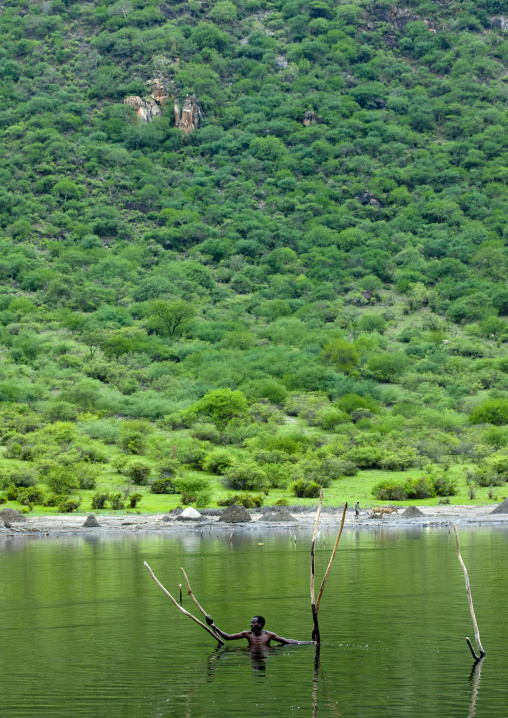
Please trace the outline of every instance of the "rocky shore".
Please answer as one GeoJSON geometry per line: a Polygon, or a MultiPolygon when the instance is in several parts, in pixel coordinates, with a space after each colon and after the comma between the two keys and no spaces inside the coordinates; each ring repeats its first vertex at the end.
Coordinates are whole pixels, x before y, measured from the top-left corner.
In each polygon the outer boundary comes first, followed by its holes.
{"type": "MultiPolygon", "coordinates": [[[[316,508],[288,507],[281,510],[275,507],[265,507],[261,509],[222,517],[223,511],[218,509],[204,510],[197,516],[184,516],[179,509],[166,514],[122,514],[96,515],[93,520],[89,515],[76,513],[42,516],[24,515],[11,509],[0,510],[0,537],[36,537],[74,535],[93,533],[105,534],[112,533],[135,533],[201,531],[206,527],[215,532],[238,530],[248,531],[253,529],[269,531],[275,529],[300,530],[313,528],[316,514],[316,508]]],[[[397,511],[379,516],[363,510],[357,518],[353,510],[347,510],[344,529],[368,530],[386,527],[395,528],[422,526],[449,526],[453,524],[470,527],[479,526],[508,526],[508,500],[499,505],[476,506],[458,505],[444,505],[429,507],[399,507],[397,511]]],[[[332,509],[328,508],[321,510],[320,526],[332,527],[340,524],[342,511],[340,507],[332,509]]]]}

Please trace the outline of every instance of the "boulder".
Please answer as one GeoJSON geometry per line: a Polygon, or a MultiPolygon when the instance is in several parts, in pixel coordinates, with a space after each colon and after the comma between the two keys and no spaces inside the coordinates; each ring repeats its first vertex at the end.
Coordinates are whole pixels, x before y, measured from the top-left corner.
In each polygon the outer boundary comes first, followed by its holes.
{"type": "Polygon", "coordinates": [[[21,512],[11,508],[6,508],[0,511],[0,520],[12,522],[12,523],[17,522],[26,522],[27,520],[25,516],[21,512]]]}
{"type": "Polygon", "coordinates": [[[508,512],[508,499],[506,499],[498,505],[494,510],[489,513],[491,514],[507,514],[508,512]]]}
{"type": "Polygon", "coordinates": [[[221,516],[219,520],[220,522],[233,523],[238,523],[251,522],[252,520],[247,510],[242,505],[233,504],[225,509],[221,516]]]}
{"type": "Polygon", "coordinates": [[[86,519],[83,525],[83,527],[100,527],[100,525],[97,519],[94,514],[89,514],[86,519]]]}

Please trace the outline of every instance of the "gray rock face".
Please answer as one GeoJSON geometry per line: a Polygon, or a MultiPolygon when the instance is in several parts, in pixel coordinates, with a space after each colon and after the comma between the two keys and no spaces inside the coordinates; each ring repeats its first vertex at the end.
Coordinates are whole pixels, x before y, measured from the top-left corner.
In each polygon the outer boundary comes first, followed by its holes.
{"type": "Polygon", "coordinates": [[[94,514],[89,514],[86,519],[83,525],[83,527],[100,527],[100,525],[97,519],[94,514]]]}
{"type": "Polygon", "coordinates": [[[220,522],[233,523],[238,523],[251,522],[252,520],[248,512],[245,507],[234,504],[225,509],[221,516],[219,520],[220,522]]]}
{"type": "Polygon", "coordinates": [[[506,499],[501,503],[491,512],[489,513],[494,514],[507,514],[508,512],[508,499],[506,499]]]}
{"type": "Polygon", "coordinates": [[[0,511],[0,520],[12,522],[26,522],[27,520],[25,516],[21,512],[11,508],[6,508],[0,511]]]}

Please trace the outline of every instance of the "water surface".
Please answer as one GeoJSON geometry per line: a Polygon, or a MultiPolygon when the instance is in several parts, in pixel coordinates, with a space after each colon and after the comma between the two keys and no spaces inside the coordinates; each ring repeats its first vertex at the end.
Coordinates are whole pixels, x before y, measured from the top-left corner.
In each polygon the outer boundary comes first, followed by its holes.
{"type": "MultiPolygon", "coordinates": [[[[506,716],[508,533],[502,529],[480,528],[460,530],[463,557],[469,570],[475,608],[487,657],[476,672],[464,636],[473,636],[462,571],[457,559],[454,536],[446,529],[417,529],[411,530],[345,530],[319,613],[322,641],[318,662],[313,646],[272,647],[265,655],[252,655],[241,640],[219,650],[206,632],[177,610],[149,576],[142,563],[145,559],[165,586],[177,596],[184,566],[199,600],[223,630],[234,632],[248,629],[251,616],[261,613],[267,620],[267,628],[284,636],[308,641],[312,626],[309,595],[310,531],[300,530],[295,544],[287,532],[253,530],[243,534],[186,533],[181,535],[96,536],[50,539],[6,539],[0,542],[0,717],[86,717],[233,716],[487,716],[506,716]]],[[[320,578],[326,568],[335,532],[323,530],[318,540],[317,573],[320,578]]],[[[196,614],[197,609],[184,594],[184,607],[196,614]]]]}

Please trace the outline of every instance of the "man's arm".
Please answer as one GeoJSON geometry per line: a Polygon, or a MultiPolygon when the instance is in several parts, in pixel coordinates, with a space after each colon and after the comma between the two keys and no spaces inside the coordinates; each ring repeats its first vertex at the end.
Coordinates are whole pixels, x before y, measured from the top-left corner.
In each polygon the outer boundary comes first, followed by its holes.
{"type": "Polygon", "coordinates": [[[212,618],[209,616],[207,616],[206,619],[207,624],[222,638],[225,640],[235,640],[240,639],[246,637],[246,631],[240,633],[230,634],[224,632],[215,625],[212,618]]]}
{"type": "Polygon", "coordinates": [[[280,643],[283,644],[296,644],[300,645],[307,644],[314,644],[317,642],[313,641],[300,641],[291,639],[287,639],[276,635],[277,634],[270,633],[270,639],[280,643]]]}

